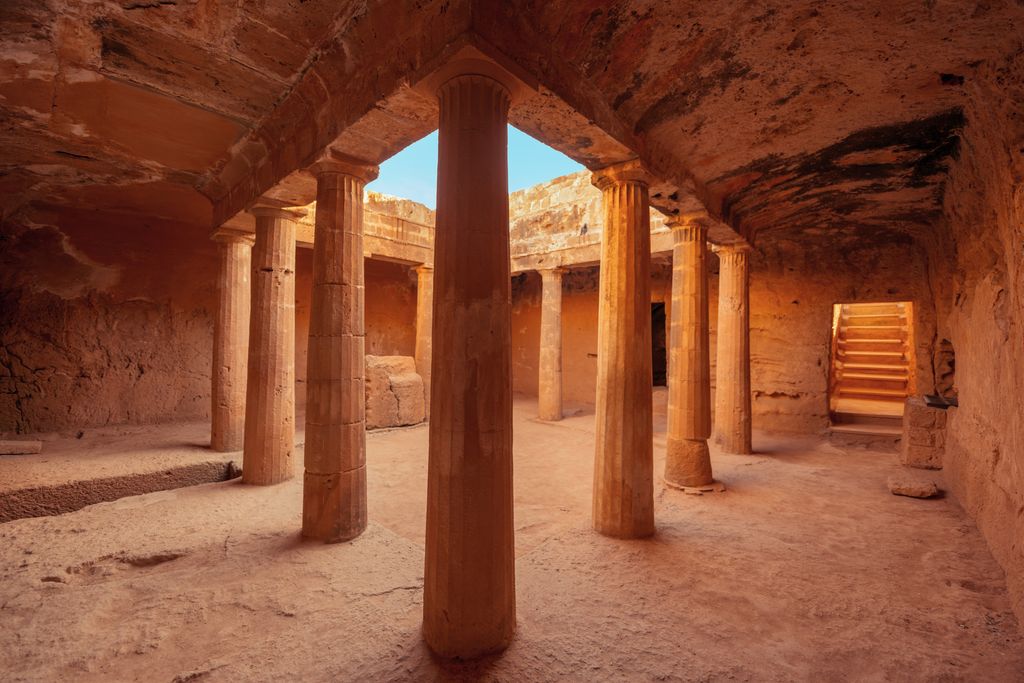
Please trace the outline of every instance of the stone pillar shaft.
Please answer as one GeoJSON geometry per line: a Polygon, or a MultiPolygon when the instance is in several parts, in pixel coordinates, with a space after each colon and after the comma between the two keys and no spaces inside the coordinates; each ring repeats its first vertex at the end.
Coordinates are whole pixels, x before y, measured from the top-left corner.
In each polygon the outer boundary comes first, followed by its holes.
{"type": "Polygon", "coordinates": [[[555,421],[561,420],[563,416],[562,375],[562,284],[563,270],[559,268],[540,270],[542,281],[542,295],[539,360],[538,395],[538,416],[540,420],[555,421]]]}
{"type": "Polygon", "coordinates": [[[511,400],[511,301],[507,163],[507,118],[510,94],[496,81],[480,75],[463,75],[450,79],[439,88],[440,107],[437,214],[435,240],[432,366],[442,371],[431,380],[423,632],[428,645],[441,656],[469,658],[504,649],[512,638],[515,626],[511,400]]]}
{"type": "Polygon", "coordinates": [[[308,351],[303,497],[303,536],[329,542],[349,541],[366,529],[367,515],[365,454],[364,319],[363,192],[366,182],[376,177],[376,167],[326,161],[313,167],[318,182],[314,235],[313,274],[308,351]]]}
{"type": "Polygon", "coordinates": [[[213,238],[218,242],[220,262],[217,285],[219,302],[214,328],[211,422],[211,449],[218,451],[236,451],[242,449],[244,441],[246,394],[246,385],[251,289],[251,257],[253,238],[247,235],[219,234],[213,238]]]}
{"type": "Polygon", "coordinates": [[[651,314],[650,279],[650,230],[648,186],[636,162],[628,162],[594,173],[594,183],[603,193],[604,227],[602,237],[599,293],[596,417],[596,450],[593,501],[593,521],[595,529],[605,535],[624,538],[644,537],[654,533],[651,314]]]}
{"type": "Polygon", "coordinates": [[[294,213],[277,208],[256,208],[251,211],[256,216],[256,235],[252,258],[252,298],[250,323],[243,465],[243,483],[265,485],[279,483],[293,476],[295,417],[294,385],[295,381],[295,234],[294,213]]]}
{"type": "Polygon", "coordinates": [[[716,249],[720,259],[719,283],[718,333],[716,375],[715,428],[716,440],[726,452],[737,454],[751,454],[751,401],[750,378],[748,264],[749,247],[743,246],[726,246],[716,249]]]}
{"type": "Polygon", "coordinates": [[[712,483],[711,463],[707,443],[711,428],[709,330],[707,265],[707,226],[697,220],[672,225],[675,241],[673,253],[672,302],[670,329],[668,375],[668,421],[665,483],[677,487],[705,486],[712,483]]]}
{"type": "Polygon", "coordinates": [[[415,356],[416,369],[423,381],[425,405],[425,414],[429,420],[430,410],[432,338],[433,316],[433,268],[425,264],[416,268],[417,276],[417,298],[416,321],[415,356]]]}

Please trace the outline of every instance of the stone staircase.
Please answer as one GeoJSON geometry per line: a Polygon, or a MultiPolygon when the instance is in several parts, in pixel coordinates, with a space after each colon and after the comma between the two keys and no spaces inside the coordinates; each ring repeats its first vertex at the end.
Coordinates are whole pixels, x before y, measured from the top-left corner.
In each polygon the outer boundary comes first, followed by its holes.
{"type": "Polygon", "coordinates": [[[843,304],[839,307],[833,350],[830,394],[833,431],[886,435],[900,433],[904,401],[911,390],[911,337],[909,304],[895,303],[843,304]]]}

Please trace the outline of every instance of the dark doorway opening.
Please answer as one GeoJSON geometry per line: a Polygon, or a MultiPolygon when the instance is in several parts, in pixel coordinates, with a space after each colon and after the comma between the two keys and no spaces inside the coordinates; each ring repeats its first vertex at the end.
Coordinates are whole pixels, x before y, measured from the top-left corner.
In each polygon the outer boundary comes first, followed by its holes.
{"type": "Polygon", "coordinates": [[[667,386],[667,355],[666,322],[665,303],[652,303],[651,310],[652,367],[653,386],[667,386]]]}

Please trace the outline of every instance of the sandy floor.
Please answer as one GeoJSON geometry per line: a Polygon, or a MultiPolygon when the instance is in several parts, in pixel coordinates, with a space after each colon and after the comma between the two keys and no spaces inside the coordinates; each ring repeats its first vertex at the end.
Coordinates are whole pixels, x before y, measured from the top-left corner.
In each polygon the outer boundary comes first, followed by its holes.
{"type": "MultiPolygon", "coordinates": [[[[371,527],[353,543],[327,546],[299,541],[300,478],[276,487],[250,488],[233,481],[133,497],[56,517],[17,520],[0,526],[0,667],[5,681],[110,680],[170,681],[472,679],[525,680],[1024,681],[1024,646],[1005,594],[1003,577],[975,528],[953,500],[898,499],[885,490],[894,455],[755,435],[759,456],[713,455],[716,472],[729,491],[700,497],[659,489],[657,495],[658,534],[650,540],[627,542],[600,537],[588,528],[594,416],[581,414],[554,425],[534,422],[531,402],[516,403],[516,489],[518,636],[505,655],[469,665],[434,661],[420,640],[426,426],[369,435],[371,527]]],[[[659,472],[663,434],[656,437],[659,472]]]]}

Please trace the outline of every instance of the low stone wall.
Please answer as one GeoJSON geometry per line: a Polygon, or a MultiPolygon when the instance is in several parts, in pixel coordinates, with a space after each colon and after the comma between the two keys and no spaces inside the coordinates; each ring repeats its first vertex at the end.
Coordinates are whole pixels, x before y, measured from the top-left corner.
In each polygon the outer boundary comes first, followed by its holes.
{"type": "Polygon", "coordinates": [[[366,429],[413,425],[423,422],[425,418],[425,398],[422,378],[416,371],[414,358],[407,356],[380,356],[366,355],[365,360],[365,373],[366,429]]]}

